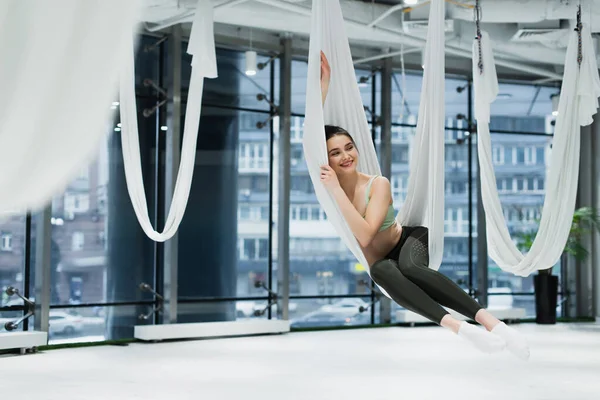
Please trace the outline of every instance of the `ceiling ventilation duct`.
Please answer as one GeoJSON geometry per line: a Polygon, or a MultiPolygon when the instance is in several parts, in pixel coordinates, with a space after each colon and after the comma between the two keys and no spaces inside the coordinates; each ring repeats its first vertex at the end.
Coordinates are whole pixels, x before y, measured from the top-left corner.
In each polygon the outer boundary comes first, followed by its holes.
{"type": "MultiPolygon", "coordinates": [[[[428,20],[405,20],[403,27],[405,33],[412,34],[420,36],[426,36],[428,28],[428,20]]],[[[447,33],[453,33],[455,30],[455,20],[444,20],[445,24],[444,31],[447,33]]]]}

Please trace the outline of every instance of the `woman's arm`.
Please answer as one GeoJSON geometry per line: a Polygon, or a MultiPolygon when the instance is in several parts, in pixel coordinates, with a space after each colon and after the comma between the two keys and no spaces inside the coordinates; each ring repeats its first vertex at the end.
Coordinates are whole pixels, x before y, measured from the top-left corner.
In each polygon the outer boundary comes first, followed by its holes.
{"type": "Polygon", "coordinates": [[[327,96],[330,80],[331,69],[325,54],[321,51],[321,80],[320,79],[321,84],[322,100],[322,105],[324,105],[327,96]]]}
{"type": "MultiPolygon", "coordinates": [[[[337,181],[337,177],[335,177],[335,181],[328,186],[352,232],[362,247],[367,247],[375,236],[381,227],[386,216],[388,207],[391,201],[391,191],[389,181],[384,177],[376,178],[372,186],[370,199],[364,219],[360,214],[349,199],[337,181]]],[[[326,175],[335,174],[331,168],[326,166],[322,167],[327,171],[326,175]]]]}

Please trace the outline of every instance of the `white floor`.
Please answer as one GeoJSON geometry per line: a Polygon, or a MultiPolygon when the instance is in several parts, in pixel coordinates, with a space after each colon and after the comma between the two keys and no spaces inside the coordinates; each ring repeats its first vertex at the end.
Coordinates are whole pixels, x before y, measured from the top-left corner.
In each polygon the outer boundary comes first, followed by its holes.
{"type": "Polygon", "coordinates": [[[12,398],[53,400],[138,399],[280,399],[284,400],[351,399],[409,399],[595,400],[600,399],[600,324],[562,324],[551,326],[524,324],[514,326],[530,339],[532,357],[529,362],[520,361],[508,353],[489,355],[480,353],[454,335],[439,327],[391,328],[292,333],[284,335],[147,344],[133,344],[126,347],[110,346],[55,350],[31,355],[0,357],[0,390],[12,398]]]}

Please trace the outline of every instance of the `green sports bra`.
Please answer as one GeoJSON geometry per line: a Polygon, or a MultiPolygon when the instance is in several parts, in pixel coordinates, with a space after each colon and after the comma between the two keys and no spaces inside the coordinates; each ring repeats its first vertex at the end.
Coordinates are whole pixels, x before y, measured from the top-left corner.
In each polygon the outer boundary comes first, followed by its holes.
{"type": "MultiPolygon", "coordinates": [[[[386,216],[378,232],[384,231],[395,223],[395,211],[392,204],[389,204],[386,216]]],[[[369,181],[367,187],[365,196],[366,198],[366,204],[368,205],[370,197],[370,192],[373,181],[379,176],[375,174],[369,181]]]]}

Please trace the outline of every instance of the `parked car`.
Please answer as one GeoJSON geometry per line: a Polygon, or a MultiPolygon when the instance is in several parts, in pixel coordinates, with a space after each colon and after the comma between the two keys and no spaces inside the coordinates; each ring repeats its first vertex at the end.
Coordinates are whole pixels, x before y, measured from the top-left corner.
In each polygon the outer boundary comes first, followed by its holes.
{"type": "Polygon", "coordinates": [[[292,328],[315,327],[336,326],[345,325],[350,317],[344,313],[334,313],[326,311],[319,310],[312,312],[291,321],[290,326],[292,328]]]}
{"type": "MultiPolygon", "coordinates": [[[[254,301],[236,301],[236,314],[237,318],[247,318],[256,317],[255,312],[262,312],[266,307],[268,303],[265,301],[256,302],[254,301]]],[[[288,305],[288,310],[291,315],[296,312],[298,305],[294,302],[290,302],[288,305]]],[[[273,305],[273,312],[277,308],[273,305]]]]}
{"type": "Polygon", "coordinates": [[[351,317],[359,313],[360,313],[361,307],[367,308],[370,304],[359,298],[347,298],[334,302],[334,303],[321,306],[319,310],[325,312],[343,314],[343,315],[351,317]]]}
{"type": "Polygon", "coordinates": [[[67,336],[75,334],[82,331],[84,325],[82,317],[77,315],[72,315],[65,312],[55,311],[51,311],[49,314],[49,331],[50,335],[58,334],[67,336]]]}
{"type": "MultiPolygon", "coordinates": [[[[49,335],[63,335],[68,336],[76,334],[82,331],[84,327],[84,320],[81,316],[59,311],[50,311],[49,316],[49,335]]],[[[14,315],[8,316],[3,313],[0,319],[0,331],[5,331],[5,323],[15,321],[23,315],[22,311],[15,311],[14,315]]]]}
{"type": "Polygon", "coordinates": [[[313,327],[339,326],[362,325],[370,324],[371,320],[371,314],[368,310],[360,313],[355,306],[353,310],[349,307],[345,308],[341,307],[341,311],[328,311],[321,308],[291,321],[290,325],[292,328],[313,327]]]}

